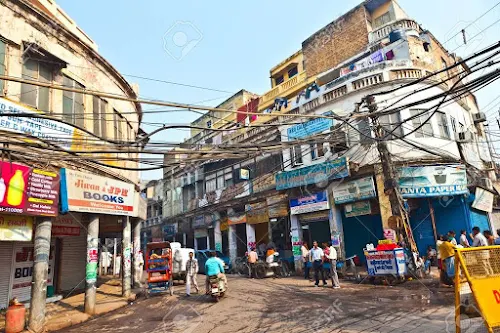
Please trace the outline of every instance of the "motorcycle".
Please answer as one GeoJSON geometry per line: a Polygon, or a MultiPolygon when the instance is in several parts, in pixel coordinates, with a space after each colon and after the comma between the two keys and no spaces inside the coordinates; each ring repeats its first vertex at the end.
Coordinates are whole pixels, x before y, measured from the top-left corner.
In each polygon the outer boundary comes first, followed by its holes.
{"type": "Polygon", "coordinates": [[[220,298],[224,297],[226,290],[226,286],[223,280],[219,278],[215,275],[209,277],[210,293],[213,299],[217,302],[221,299],[220,298]]]}

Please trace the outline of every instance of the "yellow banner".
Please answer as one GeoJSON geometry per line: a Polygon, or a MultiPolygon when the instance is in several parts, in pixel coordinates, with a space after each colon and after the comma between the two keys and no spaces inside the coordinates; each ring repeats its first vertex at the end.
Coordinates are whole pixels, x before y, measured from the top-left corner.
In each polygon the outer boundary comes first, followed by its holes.
{"type": "Polygon", "coordinates": [[[33,232],[33,217],[26,216],[6,215],[0,215],[0,241],[31,241],[33,232]]]}

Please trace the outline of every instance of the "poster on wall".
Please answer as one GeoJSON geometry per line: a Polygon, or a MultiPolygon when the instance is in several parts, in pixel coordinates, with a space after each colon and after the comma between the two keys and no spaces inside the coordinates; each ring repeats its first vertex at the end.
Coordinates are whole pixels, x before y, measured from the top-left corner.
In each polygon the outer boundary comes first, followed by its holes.
{"type": "Polygon", "coordinates": [[[493,211],[494,195],[494,194],[484,189],[477,187],[476,190],[475,194],[475,198],[472,204],[472,207],[479,210],[491,213],[493,211]]]}
{"type": "Polygon", "coordinates": [[[69,212],[69,211],[117,215],[134,216],[135,190],[135,186],[132,184],[88,173],[81,172],[69,169],[61,169],[61,208],[62,212],[69,212]]]}
{"type": "Polygon", "coordinates": [[[1,173],[0,180],[0,213],[42,216],[58,216],[59,192],[59,173],[33,168],[16,163],[0,162],[1,173]]]}
{"type": "MultiPolygon", "coordinates": [[[[14,261],[11,279],[11,298],[17,297],[18,301],[23,302],[30,300],[34,259],[34,246],[30,244],[17,244],[14,249],[14,261]]],[[[49,263],[47,286],[52,286],[53,282],[55,259],[55,244],[51,244],[50,248],[49,263]]]]}
{"type": "Polygon", "coordinates": [[[340,183],[333,189],[333,194],[335,203],[339,204],[374,198],[376,197],[375,185],[372,176],[349,181],[340,183]]]}
{"type": "Polygon", "coordinates": [[[7,215],[0,215],[0,241],[31,241],[33,233],[33,218],[29,216],[7,215]]]}

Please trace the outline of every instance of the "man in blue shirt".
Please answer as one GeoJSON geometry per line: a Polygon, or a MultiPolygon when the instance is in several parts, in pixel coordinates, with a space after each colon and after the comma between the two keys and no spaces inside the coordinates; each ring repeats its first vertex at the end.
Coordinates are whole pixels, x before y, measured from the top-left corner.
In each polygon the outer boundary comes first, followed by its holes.
{"type": "Polygon", "coordinates": [[[209,287],[210,283],[209,282],[210,276],[214,276],[214,275],[223,280],[224,283],[227,289],[228,286],[227,281],[227,279],[224,273],[224,265],[222,264],[222,260],[218,259],[216,255],[215,251],[210,251],[209,256],[210,258],[206,261],[205,265],[206,283],[206,293],[209,294],[209,287]]]}

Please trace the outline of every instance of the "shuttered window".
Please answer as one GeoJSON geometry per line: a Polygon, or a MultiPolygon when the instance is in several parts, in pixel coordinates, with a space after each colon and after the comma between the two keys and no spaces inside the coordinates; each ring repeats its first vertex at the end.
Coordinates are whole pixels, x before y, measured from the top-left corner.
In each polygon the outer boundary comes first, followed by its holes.
{"type": "MultiPolygon", "coordinates": [[[[81,127],[85,127],[84,110],[84,94],[75,92],[67,91],[63,91],[63,119],[66,121],[74,124],[81,127]]],[[[85,87],[81,84],[70,78],[64,75],[63,80],[63,86],[78,89],[84,89],[85,87]]]]}
{"type": "MultiPolygon", "coordinates": [[[[49,88],[31,85],[29,84],[21,84],[21,102],[22,102],[35,108],[42,111],[49,112],[49,103],[50,93],[49,88]]],[[[52,82],[52,68],[45,63],[31,59],[25,59],[23,65],[22,78],[28,80],[36,81],[44,83],[48,83],[52,82]]]]}

